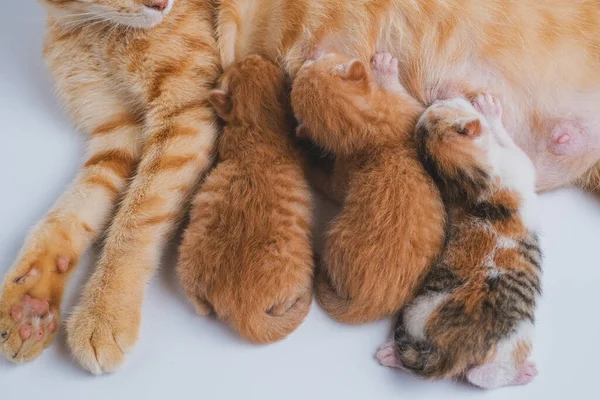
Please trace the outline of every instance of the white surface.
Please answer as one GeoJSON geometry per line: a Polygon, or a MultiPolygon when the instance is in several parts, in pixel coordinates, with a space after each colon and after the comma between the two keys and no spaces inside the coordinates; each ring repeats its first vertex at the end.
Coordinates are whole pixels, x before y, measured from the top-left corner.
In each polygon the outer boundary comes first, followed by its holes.
{"type": "MultiPolygon", "coordinates": [[[[541,375],[529,386],[485,392],[452,382],[425,382],[379,366],[373,356],[378,346],[385,342],[391,325],[388,321],[356,327],[336,324],[316,304],[305,323],[285,341],[267,346],[249,345],[236,338],[227,328],[214,320],[197,317],[183,295],[173,274],[173,255],[166,256],[162,270],[150,286],[144,308],[141,339],[122,369],[117,374],[96,378],[86,374],[71,358],[62,333],[55,344],[33,363],[16,367],[0,359],[0,399],[106,399],[110,398],[177,399],[185,398],[202,399],[446,399],[482,398],[489,399],[585,399],[598,398],[597,379],[600,354],[600,324],[596,307],[600,298],[600,270],[598,263],[598,248],[600,244],[600,204],[598,200],[573,189],[542,196],[541,207],[544,234],[541,242],[546,253],[543,300],[539,309],[535,353],[541,375]]],[[[67,185],[81,162],[84,140],[75,134],[52,94],[51,82],[40,57],[44,22],[42,8],[30,0],[5,3],[0,19],[0,246],[0,275],[8,270],[29,227],[39,219],[67,185]]],[[[76,301],[82,283],[90,272],[92,254],[83,259],[66,295],[65,314],[76,301]]]]}

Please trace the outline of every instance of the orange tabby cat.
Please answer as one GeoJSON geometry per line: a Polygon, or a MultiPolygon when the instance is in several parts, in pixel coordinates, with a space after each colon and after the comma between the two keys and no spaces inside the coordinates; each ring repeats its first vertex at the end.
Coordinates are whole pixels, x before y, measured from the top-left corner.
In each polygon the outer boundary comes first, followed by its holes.
{"type": "Polygon", "coordinates": [[[0,290],[0,352],[13,361],[35,359],[52,340],[65,285],[80,256],[103,231],[118,199],[123,198],[106,238],[105,250],[66,331],[76,360],[96,374],[117,369],[137,340],[144,287],[157,266],[161,248],[186,205],[191,189],[208,165],[216,128],[207,97],[219,69],[219,56],[226,64],[246,54],[257,53],[281,64],[294,77],[316,43],[366,61],[377,51],[387,51],[399,58],[400,75],[410,94],[426,105],[441,97],[484,89],[496,93],[507,109],[503,121],[519,146],[525,149],[536,165],[539,189],[550,189],[578,180],[593,190],[600,188],[600,46],[600,3],[594,0],[489,0],[483,1],[461,0],[219,0],[41,0],[49,15],[45,55],[60,95],[78,128],[90,136],[87,161],[72,186],[32,231],[0,290]],[[37,324],[33,343],[30,335],[33,322],[37,324]],[[33,312],[28,299],[35,299],[33,312]],[[25,325],[23,338],[17,333],[25,325]]]}
{"type": "Polygon", "coordinates": [[[220,79],[218,87],[209,99],[226,124],[219,145],[219,164],[207,177],[193,206],[190,223],[181,246],[178,273],[183,286],[199,314],[206,315],[211,311],[227,322],[243,337],[251,341],[264,343],[281,339],[297,328],[308,313],[312,299],[313,263],[311,244],[311,223],[312,211],[311,196],[302,171],[298,152],[294,147],[285,76],[275,65],[257,56],[249,56],[229,68],[220,79]]]}
{"type": "Polygon", "coordinates": [[[327,312],[340,321],[354,323],[372,321],[390,315],[398,310],[413,296],[428,268],[441,252],[444,238],[445,216],[442,201],[433,181],[426,172],[418,159],[413,135],[414,125],[423,108],[408,95],[398,81],[397,61],[387,54],[378,54],[373,61],[374,73],[361,61],[332,54],[327,54],[305,64],[300,70],[293,84],[292,103],[294,111],[302,122],[302,129],[308,137],[320,146],[346,162],[348,179],[341,213],[336,217],[328,231],[317,283],[317,297],[327,312]]]}
{"type": "Polygon", "coordinates": [[[9,361],[22,362],[35,358],[50,344],[59,326],[60,306],[67,281],[82,254],[104,231],[119,199],[119,206],[105,235],[103,252],[76,308],[67,321],[67,341],[76,360],[94,375],[116,370],[137,341],[144,290],[160,260],[161,248],[186,210],[187,203],[199,178],[211,165],[217,127],[212,109],[206,100],[219,71],[217,46],[211,34],[212,22],[208,1],[199,0],[174,1],[170,0],[43,0],[50,16],[44,54],[56,82],[57,91],[79,129],[89,136],[86,161],[72,185],[30,233],[14,265],[5,278],[0,297],[0,351],[9,361]]]}

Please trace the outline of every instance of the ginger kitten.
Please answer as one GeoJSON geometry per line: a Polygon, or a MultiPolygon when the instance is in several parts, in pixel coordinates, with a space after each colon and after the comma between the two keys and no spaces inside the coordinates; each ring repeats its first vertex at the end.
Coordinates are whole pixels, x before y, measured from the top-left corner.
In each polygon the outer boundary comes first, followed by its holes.
{"type": "Polygon", "coordinates": [[[305,64],[295,79],[292,92],[293,109],[302,123],[300,132],[337,157],[333,173],[345,173],[344,185],[336,189],[343,202],[343,209],[329,228],[316,285],[317,298],[328,313],[338,320],[350,323],[360,323],[379,319],[395,313],[412,298],[430,266],[441,252],[444,238],[445,218],[443,204],[435,184],[418,159],[413,137],[414,125],[423,108],[404,91],[398,80],[397,61],[387,54],[379,54],[373,60],[373,73],[365,63],[333,54],[327,54],[305,64]]]}
{"type": "Polygon", "coordinates": [[[249,56],[229,68],[220,79],[218,89],[212,92],[209,99],[226,125],[219,144],[219,163],[206,179],[193,205],[190,224],[184,235],[177,272],[184,288],[200,316],[213,312],[247,340],[262,343],[271,342],[285,337],[299,326],[309,311],[313,288],[313,259],[311,246],[312,202],[308,186],[303,175],[298,151],[294,148],[290,110],[284,73],[273,64],[257,56],[249,56]]]}
{"type": "Polygon", "coordinates": [[[469,382],[484,388],[528,383],[538,374],[535,365],[527,360],[531,350],[535,306],[541,291],[541,257],[537,236],[535,181],[534,167],[529,159],[513,142],[502,125],[500,103],[489,95],[479,95],[474,102],[475,108],[464,99],[436,101],[422,116],[417,126],[422,159],[439,184],[449,208],[450,227],[447,246],[441,259],[432,267],[417,298],[401,311],[395,331],[394,341],[383,347],[377,355],[382,364],[405,369],[417,375],[432,379],[465,377],[469,382]]]}

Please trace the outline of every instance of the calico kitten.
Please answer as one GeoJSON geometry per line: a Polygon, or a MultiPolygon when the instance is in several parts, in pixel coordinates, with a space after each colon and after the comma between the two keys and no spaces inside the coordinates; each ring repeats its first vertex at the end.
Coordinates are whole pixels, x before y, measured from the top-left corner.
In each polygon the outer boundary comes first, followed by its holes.
{"type": "Polygon", "coordinates": [[[450,227],[447,246],[441,259],[433,266],[416,298],[400,312],[393,341],[381,349],[377,355],[382,364],[405,369],[420,376],[432,379],[464,377],[471,383],[486,388],[530,382],[537,373],[535,365],[527,360],[531,349],[535,306],[541,291],[541,254],[537,237],[535,178],[534,168],[530,160],[513,142],[502,125],[500,103],[489,95],[476,96],[474,107],[463,98],[435,102],[423,115],[417,125],[420,154],[424,163],[438,183],[449,208],[450,227]]]}
{"type": "Polygon", "coordinates": [[[305,64],[294,81],[292,92],[293,109],[302,122],[300,131],[318,145],[336,156],[334,175],[344,174],[344,184],[335,189],[343,200],[343,209],[329,228],[316,285],[317,298],[328,313],[338,320],[350,323],[373,321],[393,314],[412,298],[431,264],[442,251],[445,222],[443,204],[435,184],[418,159],[412,133],[422,107],[408,95],[398,81],[397,61],[387,54],[378,54],[373,61],[373,72],[361,61],[328,53],[305,64]]]}
{"type": "Polygon", "coordinates": [[[313,289],[313,261],[311,245],[312,203],[308,186],[303,175],[299,154],[293,142],[291,113],[284,73],[273,64],[257,56],[249,56],[229,68],[220,79],[218,87],[209,98],[216,111],[226,123],[219,145],[219,163],[206,179],[193,206],[190,225],[185,232],[177,271],[185,291],[201,316],[212,312],[230,325],[245,339],[259,343],[271,342],[285,337],[299,326],[309,311],[313,289]]]}

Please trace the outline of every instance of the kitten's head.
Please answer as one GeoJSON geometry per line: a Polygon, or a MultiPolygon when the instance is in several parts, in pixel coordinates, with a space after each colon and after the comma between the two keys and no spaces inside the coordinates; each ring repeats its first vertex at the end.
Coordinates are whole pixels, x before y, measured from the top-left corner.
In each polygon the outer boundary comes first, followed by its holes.
{"type": "Polygon", "coordinates": [[[363,144],[360,139],[366,130],[365,125],[368,121],[376,119],[371,117],[373,110],[378,111],[372,96],[377,86],[369,66],[363,61],[332,53],[328,53],[309,59],[299,70],[294,80],[292,92],[292,106],[298,119],[303,121],[303,129],[298,132],[328,151],[338,154],[349,154],[360,149],[363,144]],[[338,132],[342,124],[345,128],[343,132],[338,132]],[[349,128],[355,128],[355,132],[351,132],[349,128]],[[348,121],[344,125],[340,121],[348,121]]]}
{"type": "Polygon", "coordinates": [[[467,100],[460,98],[436,101],[421,115],[416,127],[416,137],[418,144],[419,155],[425,167],[437,182],[448,201],[462,201],[475,200],[485,191],[489,189],[492,182],[491,169],[488,160],[488,156],[493,147],[498,145],[486,121],[467,100]]]}
{"type": "Polygon", "coordinates": [[[49,14],[59,22],[69,26],[75,26],[104,21],[133,28],[150,29],[162,22],[165,17],[171,10],[175,0],[41,0],[46,7],[49,14]]]}
{"type": "Polygon", "coordinates": [[[268,120],[275,116],[280,119],[283,111],[282,107],[286,102],[287,90],[285,73],[281,69],[269,61],[257,55],[251,55],[233,64],[222,74],[217,83],[216,89],[210,92],[209,100],[220,118],[229,123],[258,123],[262,120],[268,120]]]}

